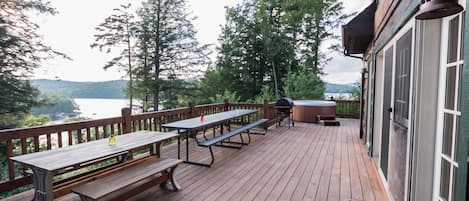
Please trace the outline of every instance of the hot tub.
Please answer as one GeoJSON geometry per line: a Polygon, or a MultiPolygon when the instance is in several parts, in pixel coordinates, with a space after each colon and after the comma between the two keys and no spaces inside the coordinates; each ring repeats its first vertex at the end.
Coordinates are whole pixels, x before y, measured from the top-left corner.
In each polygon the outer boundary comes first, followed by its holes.
{"type": "Polygon", "coordinates": [[[318,122],[317,121],[317,115],[336,115],[336,104],[334,101],[312,100],[294,100],[293,111],[293,120],[296,121],[314,123],[318,122]]]}

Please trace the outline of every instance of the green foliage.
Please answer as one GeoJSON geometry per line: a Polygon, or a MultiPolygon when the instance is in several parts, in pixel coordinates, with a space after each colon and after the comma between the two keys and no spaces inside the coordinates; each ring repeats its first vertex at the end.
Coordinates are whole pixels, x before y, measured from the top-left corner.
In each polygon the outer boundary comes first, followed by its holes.
{"type": "Polygon", "coordinates": [[[72,117],[74,118],[69,118],[64,121],[64,123],[68,123],[73,122],[82,121],[91,120],[91,118],[83,117],[72,117]]]}
{"type": "Polygon", "coordinates": [[[276,99],[275,94],[273,90],[270,86],[266,85],[264,85],[261,90],[261,93],[257,96],[255,97],[254,102],[257,103],[263,103],[265,99],[266,100],[270,102],[271,101],[275,101],[276,99]]]}
{"type": "Polygon", "coordinates": [[[26,115],[27,114],[21,113],[14,113],[10,114],[4,114],[0,115],[0,130],[5,129],[9,129],[21,127],[22,123],[22,121],[26,115]]]}
{"type": "Polygon", "coordinates": [[[224,80],[220,73],[219,69],[213,68],[209,68],[205,73],[204,77],[197,83],[197,87],[198,89],[196,95],[196,100],[197,104],[204,104],[211,103],[210,96],[213,96],[217,94],[223,94],[225,90],[227,82],[228,81],[224,80]]]}
{"type": "Polygon", "coordinates": [[[213,97],[211,97],[209,98],[212,103],[219,103],[224,102],[225,99],[228,99],[229,102],[240,102],[240,97],[235,93],[237,92],[231,92],[227,90],[226,90],[222,93],[224,94],[217,94],[213,97]]]}
{"type": "Polygon", "coordinates": [[[52,119],[56,120],[65,116],[71,115],[75,115],[76,113],[79,109],[78,105],[72,99],[66,98],[62,96],[57,96],[51,95],[53,96],[44,96],[43,99],[47,100],[48,104],[46,104],[42,106],[33,108],[33,113],[35,116],[42,115],[47,115],[51,117],[52,119]]]}
{"type": "Polygon", "coordinates": [[[286,93],[287,97],[292,97],[296,99],[323,99],[324,97],[325,86],[323,81],[314,73],[302,72],[292,73],[289,81],[284,80],[287,84],[286,89],[286,93]]]}
{"type": "Polygon", "coordinates": [[[41,103],[36,99],[38,92],[30,83],[27,79],[33,70],[38,67],[46,59],[59,55],[66,57],[66,56],[53,50],[41,42],[41,37],[37,32],[39,28],[36,24],[30,21],[29,17],[34,13],[55,14],[55,10],[47,2],[39,0],[35,1],[29,0],[2,0],[0,3],[0,86],[0,129],[13,128],[20,125],[19,121],[27,115],[32,107],[41,103]]]}
{"type": "Polygon", "coordinates": [[[38,116],[33,116],[31,115],[27,117],[26,118],[24,121],[24,127],[29,127],[45,125],[47,123],[51,121],[51,118],[47,115],[42,114],[38,116]]]}
{"type": "Polygon", "coordinates": [[[169,109],[181,107],[186,107],[196,94],[197,92],[196,85],[194,82],[190,82],[182,80],[174,79],[169,79],[162,83],[161,91],[161,95],[162,103],[164,109],[169,109]]]}
{"type": "MultiPolygon", "coordinates": [[[[265,85],[273,86],[275,95],[281,91],[286,91],[285,86],[291,73],[300,72],[318,75],[322,74],[322,68],[329,59],[326,52],[319,51],[319,47],[327,40],[332,44],[329,50],[337,50],[338,36],[334,35],[332,29],[338,27],[348,15],[342,14],[343,7],[342,2],[335,0],[310,0],[288,1],[262,0],[246,1],[241,5],[226,9],[226,21],[219,39],[221,46],[217,60],[216,71],[220,77],[216,80],[222,80],[223,88],[214,90],[216,92],[226,89],[237,93],[243,101],[251,99],[261,93],[261,87],[265,85]]],[[[206,74],[207,77],[215,74],[206,74]]]]}
{"type": "Polygon", "coordinates": [[[356,86],[352,87],[348,92],[352,94],[351,95],[352,100],[360,100],[361,98],[361,84],[359,83],[357,83],[356,86]]]}

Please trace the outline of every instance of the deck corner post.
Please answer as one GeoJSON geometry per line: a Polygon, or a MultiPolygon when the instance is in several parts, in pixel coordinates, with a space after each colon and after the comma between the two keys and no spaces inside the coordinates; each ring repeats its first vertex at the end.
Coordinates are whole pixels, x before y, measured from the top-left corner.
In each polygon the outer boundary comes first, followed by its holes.
{"type": "Polygon", "coordinates": [[[264,99],[263,102],[263,118],[267,119],[271,119],[269,117],[269,104],[268,100],[264,99]]]}
{"type": "Polygon", "coordinates": [[[224,111],[228,111],[229,107],[229,100],[228,99],[224,99],[223,103],[224,101],[224,111]]]}
{"type": "Polygon", "coordinates": [[[188,110],[189,108],[188,115],[189,113],[189,118],[192,118],[196,116],[195,111],[194,104],[193,102],[189,102],[188,105],[188,110]]]}
{"type": "Polygon", "coordinates": [[[122,118],[122,122],[123,134],[130,133],[131,131],[131,112],[130,108],[126,107],[121,109],[122,118]]]}
{"type": "MultiPolygon", "coordinates": [[[[271,120],[269,108],[269,101],[266,99],[264,99],[263,104],[263,118],[270,120],[271,120]]],[[[264,129],[267,129],[268,128],[268,124],[266,124],[268,123],[264,124],[264,129]]]]}

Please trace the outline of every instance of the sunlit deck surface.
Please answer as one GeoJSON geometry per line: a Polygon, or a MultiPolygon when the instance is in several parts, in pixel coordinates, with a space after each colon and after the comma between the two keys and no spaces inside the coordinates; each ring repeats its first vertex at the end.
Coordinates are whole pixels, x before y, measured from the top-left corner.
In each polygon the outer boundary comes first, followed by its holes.
{"type": "MultiPolygon", "coordinates": [[[[211,168],[182,164],[176,172],[176,177],[183,190],[179,192],[164,191],[157,187],[144,192],[131,199],[137,201],[172,200],[303,200],[330,201],[374,201],[383,201],[387,200],[376,170],[372,163],[371,158],[367,156],[365,149],[359,138],[359,120],[340,119],[341,127],[326,127],[316,124],[296,123],[294,128],[289,129],[286,125],[270,128],[266,136],[253,135],[251,144],[239,150],[233,149],[214,147],[216,161],[211,168]]],[[[207,148],[198,147],[192,142],[190,148],[191,160],[200,161],[208,161],[210,156],[207,148]]],[[[162,157],[176,157],[176,146],[172,145],[163,148],[162,157]]],[[[80,200],[77,196],[70,194],[57,200],[80,200]]]]}

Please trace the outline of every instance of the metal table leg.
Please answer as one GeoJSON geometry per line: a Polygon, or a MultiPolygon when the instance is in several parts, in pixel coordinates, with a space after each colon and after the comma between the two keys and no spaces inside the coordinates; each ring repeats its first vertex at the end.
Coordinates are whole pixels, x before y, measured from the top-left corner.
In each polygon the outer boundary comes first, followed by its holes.
{"type": "MultiPolygon", "coordinates": [[[[213,160],[214,158],[213,153],[211,149],[210,147],[210,152],[212,159],[211,163],[208,164],[196,162],[194,161],[190,161],[189,158],[189,142],[190,134],[194,131],[190,130],[187,130],[186,133],[186,160],[182,161],[185,163],[190,164],[197,165],[205,167],[209,167],[213,164],[213,160]]],[[[178,150],[180,149],[178,146],[178,150]]]]}
{"type": "Polygon", "coordinates": [[[33,201],[53,201],[53,183],[52,185],[53,179],[53,173],[49,171],[42,169],[34,167],[30,167],[33,173],[32,178],[33,178],[34,192],[34,196],[33,201]]]}

